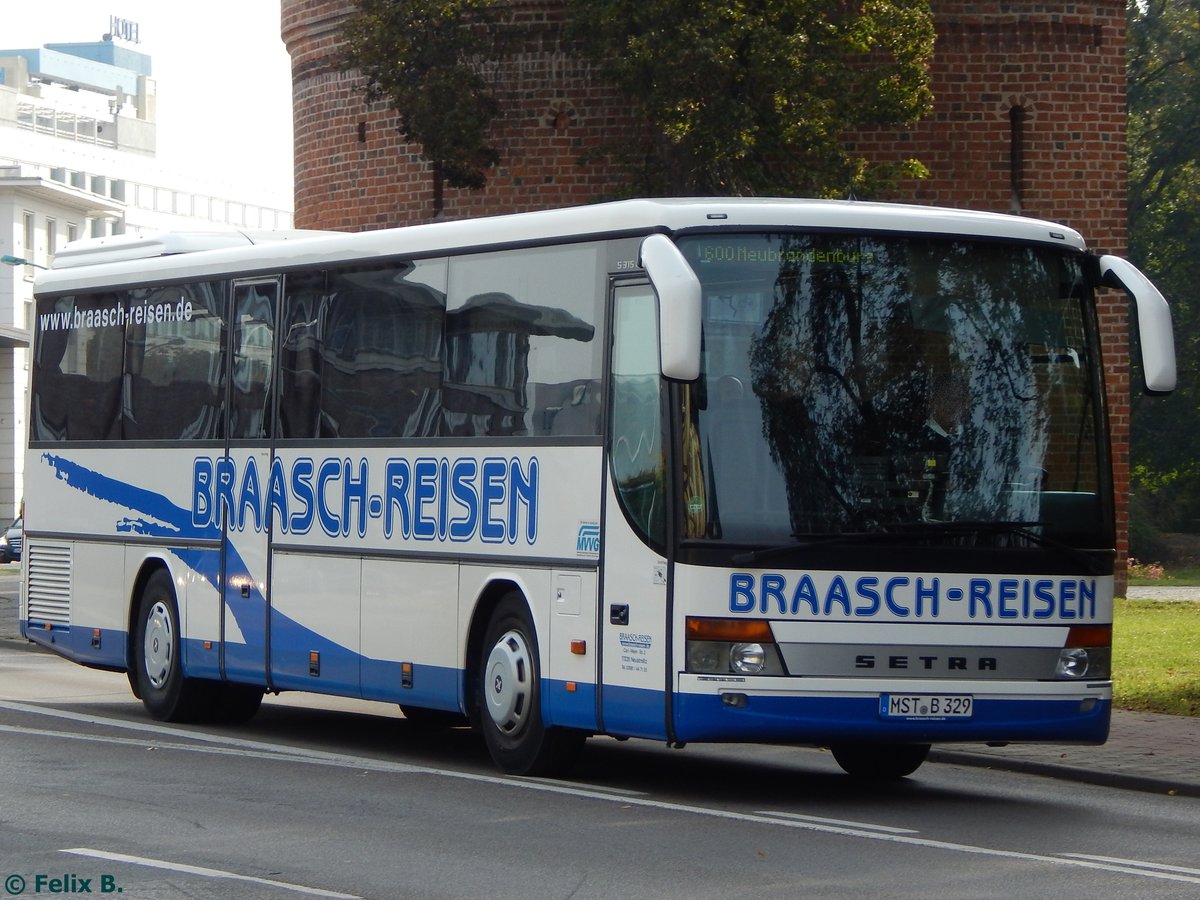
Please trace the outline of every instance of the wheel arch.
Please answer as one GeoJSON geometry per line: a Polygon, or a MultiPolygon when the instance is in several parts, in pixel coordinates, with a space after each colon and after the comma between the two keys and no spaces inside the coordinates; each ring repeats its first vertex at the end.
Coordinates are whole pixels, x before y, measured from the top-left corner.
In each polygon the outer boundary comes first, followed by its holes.
{"type": "Polygon", "coordinates": [[[501,576],[488,581],[481,590],[475,602],[467,635],[462,678],[460,689],[461,704],[472,724],[477,724],[479,709],[478,700],[472,687],[476,682],[479,670],[479,661],[488,625],[496,608],[502,599],[512,593],[518,594],[528,609],[536,631],[536,619],[525,587],[516,579],[510,576],[501,576]]]}

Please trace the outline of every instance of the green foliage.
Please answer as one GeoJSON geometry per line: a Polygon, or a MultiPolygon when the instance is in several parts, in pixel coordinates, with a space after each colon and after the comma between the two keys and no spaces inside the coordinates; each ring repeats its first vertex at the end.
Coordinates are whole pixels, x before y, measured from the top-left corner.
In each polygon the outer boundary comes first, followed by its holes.
{"type": "Polygon", "coordinates": [[[401,115],[401,129],[406,138],[420,143],[438,174],[454,187],[481,188],[486,182],[486,170],[499,160],[498,150],[488,142],[488,131],[501,106],[483,74],[489,64],[502,55],[501,38],[512,31],[502,27],[495,0],[358,0],[343,27],[348,67],[358,69],[366,79],[369,98],[384,99],[401,115]]]}
{"type": "Polygon", "coordinates": [[[1114,703],[1117,707],[1153,712],[1195,716],[1200,715],[1200,602],[1162,602],[1116,600],[1114,612],[1113,658],[1114,703]]]}
{"type": "MultiPolygon", "coordinates": [[[[1186,234],[1176,234],[1163,250],[1182,244],[1195,246],[1200,237],[1194,227],[1200,215],[1194,201],[1200,181],[1200,89],[1200,4],[1195,0],[1131,0],[1129,8],[1128,59],[1131,217],[1158,233],[1165,220],[1191,225],[1186,234]]],[[[1148,261],[1166,261],[1157,247],[1148,249],[1148,261]]]]}
{"type": "Polygon", "coordinates": [[[873,167],[846,151],[841,137],[849,129],[914,122],[930,110],[932,100],[926,69],[935,41],[932,20],[926,0],[881,0],[852,4],[822,0],[567,0],[575,37],[648,125],[640,141],[607,149],[631,170],[630,193],[656,195],[725,194],[785,194],[844,195],[848,192],[872,193],[901,174],[926,174],[917,161],[873,167]]]}
{"type": "Polygon", "coordinates": [[[1161,530],[1155,523],[1159,520],[1151,503],[1145,498],[1145,494],[1135,491],[1130,500],[1129,553],[1136,560],[1151,561],[1167,558],[1168,549],[1161,530]]]}
{"type": "MultiPolygon", "coordinates": [[[[642,128],[640,136],[600,150],[630,172],[626,193],[648,195],[735,194],[871,195],[901,176],[928,174],[917,160],[873,166],[844,149],[843,135],[849,130],[915,122],[932,108],[926,68],[933,52],[934,30],[927,0],[874,0],[850,4],[837,0],[566,0],[569,50],[594,61],[598,72],[621,92],[642,128]]],[[[371,98],[384,98],[401,116],[403,130],[452,186],[480,188],[499,154],[487,139],[501,105],[484,75],[506,57],[505,42],[521,39],[510,5],[500,0],[357,0],[343,28],[349,66],[364,74],[371,98]]]]}
{"type": "Polygon", "coordinates": [[[1200,300],[1195,293],[1200,281],[1200,0],[1128,0],[1128,48],[1130,253],[1133,261],[1149,273],[1172,305],[1180,385],[1170,398],[1133,397],[1131,456],[1134,490],[1144,501],[1141,514],[1150,517],[1160,530],[1192,530],[1200,519],[1200,383],[1200,300]]]}

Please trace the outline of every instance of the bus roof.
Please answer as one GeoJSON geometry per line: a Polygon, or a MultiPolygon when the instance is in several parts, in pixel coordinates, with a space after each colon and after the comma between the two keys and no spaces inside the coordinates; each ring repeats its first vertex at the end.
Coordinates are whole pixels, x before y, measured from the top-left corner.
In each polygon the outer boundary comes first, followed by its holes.
{"type": "Polygon", "coordinates": [[[164,231],[133,235],[117,235],[73,241],[55,254],[52,265],[53,270],[139,259],[145,259],[208,250],[248,246],[268,241],[285,240],[331,234],[335,232],[287,230],[240,231],[236,230],[216,230],[212,231],[164,231]]]}
{"type": "Polygon", "coordinates": [[[51,269],[39,273],[35,289],[38,294],[61,294],[113,286],[271,273],[307,266],[399,257],[418,257],[465,250],[477,251],[526,244],[566,243],[593,238],[643,235],[655,232],[675,233],[707,229],[836,229],[997,238],[1037,242],[1083,250],[1086,244],[1076,231],[1058,224],[1019,216],[923,206],[871,202],[766,198],[688,198],[629,200],[500,216],[446,221],[359,233],[311,232],[185,232],[79,241],[68,245],[56,255],[51,269]]]}

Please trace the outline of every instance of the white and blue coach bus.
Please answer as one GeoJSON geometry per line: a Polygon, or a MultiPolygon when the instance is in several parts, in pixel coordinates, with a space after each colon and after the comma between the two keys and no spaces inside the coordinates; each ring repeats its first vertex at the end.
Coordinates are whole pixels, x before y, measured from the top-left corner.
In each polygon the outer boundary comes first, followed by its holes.
{"type": "Polygon", "coordinates": [[[1115,507],[1094,291],[1122,285],[1135,301],[1148,390],[1170,391],[1175,378],[1169,314],[1161,295],[1126,261],[1090,253],[1074,230],[1027,218],[854,202],[701,199],[627,202],[365,233],[269,239],[233,234],[101,239],[68,245],[38,279],[30,395],[21,627],[28,638],[86,666],[124,671],[150,714],[166,721],[246,720],[268,692],[309,691],[398,704],[412,719],[469,719],[504,772],[531,773],[560,769],[588,736],[827,745],[849,773],[894,778],[914,771],[934,742],[1104,742],[1109,727],[1115,507]]]}

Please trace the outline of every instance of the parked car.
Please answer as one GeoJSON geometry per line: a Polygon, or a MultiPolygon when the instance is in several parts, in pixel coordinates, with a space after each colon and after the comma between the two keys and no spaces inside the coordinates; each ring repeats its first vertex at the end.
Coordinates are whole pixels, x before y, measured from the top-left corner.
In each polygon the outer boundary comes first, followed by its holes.
{"type": "Polygon", "coordinates": [[[19,517],[5,529],[3,536],[0,536],[0,563],[8,563],[20,560],[23,541],[23,520],[19,517]]]}

